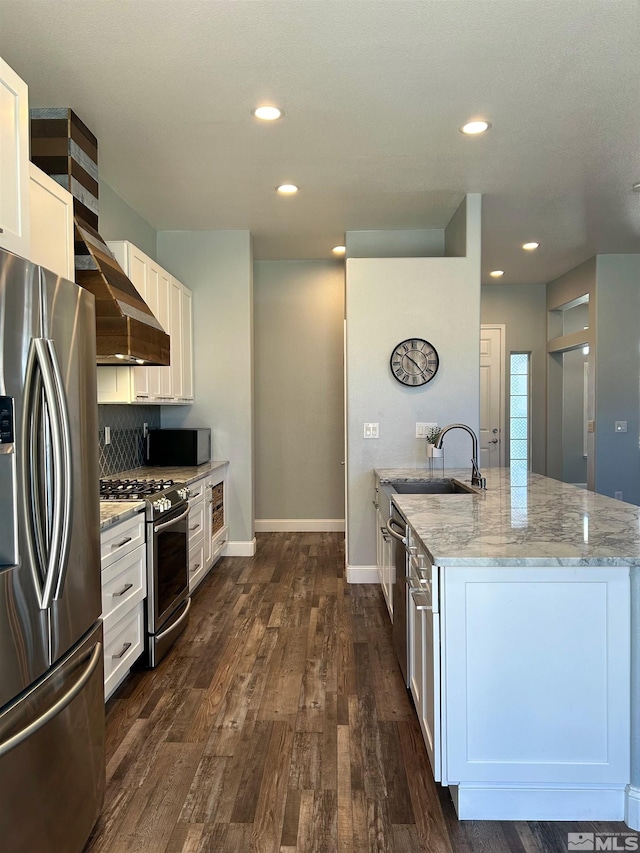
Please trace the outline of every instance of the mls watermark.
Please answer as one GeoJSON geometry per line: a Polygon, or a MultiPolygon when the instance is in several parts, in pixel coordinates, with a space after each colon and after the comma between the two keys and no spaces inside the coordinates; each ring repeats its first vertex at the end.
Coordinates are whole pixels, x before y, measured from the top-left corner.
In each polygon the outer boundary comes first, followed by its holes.
{"type": "Polygon", "coordinates": [[[640,836],[635,833],[590,833],[568,833],[568,851],[640,851],[640,836]]]}

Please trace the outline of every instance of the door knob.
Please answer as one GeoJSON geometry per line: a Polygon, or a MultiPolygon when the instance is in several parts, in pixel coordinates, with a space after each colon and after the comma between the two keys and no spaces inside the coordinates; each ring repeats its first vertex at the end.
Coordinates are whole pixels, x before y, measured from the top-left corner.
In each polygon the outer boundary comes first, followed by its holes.
{"type": "Polygon", "coordinates": [[[490,439],[488,443],[493,444],[497,444],[499,440],[497,439],[492,439],[491,441],[490,439]]]}

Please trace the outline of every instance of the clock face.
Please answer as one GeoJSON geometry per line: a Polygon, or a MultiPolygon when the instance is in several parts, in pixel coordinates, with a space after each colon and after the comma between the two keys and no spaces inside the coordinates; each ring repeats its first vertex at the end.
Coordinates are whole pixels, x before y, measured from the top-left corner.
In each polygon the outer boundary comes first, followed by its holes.
{"type": "Polygon", "coordinates": [[[391,371],[396,379],[402,384],[408,386],[422,386],[431,380],[435,375],[439,366],[439,358],[436,350],[428,341],[418,338],[412,338],[399,343],[394,349],[391,355],[390,362],[391,371]]]}

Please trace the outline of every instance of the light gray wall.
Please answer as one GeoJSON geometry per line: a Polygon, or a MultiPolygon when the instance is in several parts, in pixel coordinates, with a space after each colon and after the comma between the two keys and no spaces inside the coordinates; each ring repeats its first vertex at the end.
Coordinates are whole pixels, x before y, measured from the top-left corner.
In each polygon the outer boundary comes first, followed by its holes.
{"type": "Polygon", "coordinates": [[[531,453],[531,465],[534,472],[544,474],[546,467],[546,291],[545,285],[484,285],[481,289],[481,323],[486,324],[505,324],[506,381],[505,386],[505,438],[506,446],[505,463],[509,461],[509,353],[514,352],[531,352],[531,428],[532,432],[531,453]]]}
{"type": "Polygon", "coordinates": [[[253,345],[253,271],[251,237],[249,231],[213,231],[209,232],[158,232],[158,262],[193,291],[194,325],[195,402],[191,407],[162,407],[162,427],[208,426],[212,428],[213,457],[230,461],[226,498],[231,542],[247,542],[253,539],[253,345]]]}
{"type": "Polygon", "coordinates": [[[416,230],[388,230],[350,231],[345,234],[346,258],[401,257],[438,257],[444,255],[444,229],[418,229],[416,230]]]}
{"type": "Polygon", "coordinates": [[[343,385],[344,263],[340,261],[263,261],[254,263],[255,419],[255,457],[256,519],[344,519],[344,390],[343,385]]]}
{"type": "Polygon", "coordinates": [[[622,491],[624,500],[640,505],[640,394],[639,387],[640,363],[640,255],[598,255],[596,261],[597,310],[596,319],[596,394],[595,475],[596,491],[613,497],[615,491],[622,491]],[[627,420],[628,427],[627,434],[615,434],[614,425],[616,420],[627,420]]]}
{"type": "Polygon", "coordinates": [[[157,233],[155,229],[129,206],[108,184],[101,180],[99,184],[99,231],[104,240],[128,240],[152,258],[157,261],[157,233]]]}
{"type": "Polygon", "coordinates": [[[466,196],[457,209],[446,227],[444,234],[445,243],[444,250],[444,255],[448,257],[462,257],[467,255],[467,233],[466,226],[467,222],[466,207],[466,196]]]}
{"type": "MultiPolygon", "coordinates": [[[[442,426],[452,422],[464,422],[479,431],[480,232],[481,196],[468,196],[468,256],[455,258],[348,259],[346,272],[347,432],[347,501],[348,565],[353,566],[374,566],[376,562],[375,514],[372,503],[374,468],[399,467],[427,467],[425,442],[415,438],[415,422],[435,422],[442,426]],[[414,335],[432,342],[441,357],[437,376],[422,388],[407,388],[398,383],[390,372],[389,359],[395,344],[414,335]],[[363,422],[379,423],[379,439],[363,439],[363,422]]],[[[446,465],[470,467],[470,439],[463,431],[453,431],[445,440],[446,465]]]]}

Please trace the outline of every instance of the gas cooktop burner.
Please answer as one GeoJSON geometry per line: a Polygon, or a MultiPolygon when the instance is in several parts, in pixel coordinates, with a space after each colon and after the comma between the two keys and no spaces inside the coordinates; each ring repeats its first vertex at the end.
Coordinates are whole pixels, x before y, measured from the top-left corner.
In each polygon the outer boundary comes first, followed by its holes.
{"type": "Polygon", "coordinates": [[[152,496],[164,491],[175,485],[175,481],[170,479],[166,480],[114,479],[101,479],[100,484],[100,500],[138,500],[152,496]]]}

